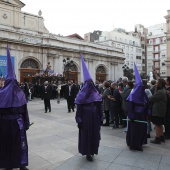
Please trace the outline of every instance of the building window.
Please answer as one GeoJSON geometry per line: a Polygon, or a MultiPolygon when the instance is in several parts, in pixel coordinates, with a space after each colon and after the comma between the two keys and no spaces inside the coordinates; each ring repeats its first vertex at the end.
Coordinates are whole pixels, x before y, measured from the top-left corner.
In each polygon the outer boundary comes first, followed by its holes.
{"type": "Polygon", "coordinates": [[[117,44],[117,48],[120,48],[120,44],[117,44]]]}
{"type": "Polygon", "coordinates": [[[105,68],[103,67],[105,66],[99,66],[96,71],[96,73],[101,73],[105,74],[106,72],[105,68]]]}
{"type": "Polygon", "coordinates": [[[38,64],[35,60],[32,59],[28,59],[26,60],[21,64],[21,68],[27,68],[38,69],[38,67],[39,69],[38,64]]]}
{"type": "Polygon", "coordinates": [[[154,64],[156,68],[159,68],[159,62],[155,62],[154,64]]]}
{"type": "Polygon", "coordinates": [[[131,59],[133,59],[133,54],[131,54],[131,59]]]}
{"type": "Polygon", "coordinates": [[[142,59],[142,64],[145,64],[145,59],[142,59]]]}
{"type": "Polygon", "coordinates": [[[129,49],[129,47],[127,45],[126,48],[127,52],[129,49]]]}
{"type": "Polygon", "coordinates": [[[133,47],[131,47],[131,51],[133,51],[133,47]]]}
{"type": "Polygon", "coordinates": [[[162,62],[162,66],[165,66],[166,65],[165,62],[162,62]]]}
{"type": "Polygon", "coordinates": [[[153,44],[153,40],[150,39],[149,42],[149,44],[153,44]]]}
{"type": "Polygon", "coordinates": [[[117,37],[115,37],[115,40],[117,40],[117,37]]]}
{"type": "Polygon", "coordinates": [[[125,47],[126,46],[122,45],[122,49],[125,49],[125,47]]]}
{"type": "Polygon", "coordinates": [[[136,56],[136,59],[141,59],[141,56],[136,56]]]}
{"type": "Polygon", "coordinates": [[[127,52],[126,54],[126,58],[129,58],[129,54],[127,52]]]}
{"type": "Polygon", "coordinates": [[[137,53],[141,53],[141,49],[138,49],[137,47],[136,51],[137,53]]]}

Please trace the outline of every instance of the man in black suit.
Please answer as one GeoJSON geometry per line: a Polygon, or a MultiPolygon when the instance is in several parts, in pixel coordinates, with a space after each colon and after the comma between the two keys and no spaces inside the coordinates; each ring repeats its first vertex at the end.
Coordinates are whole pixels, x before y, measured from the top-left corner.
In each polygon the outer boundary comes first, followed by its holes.
{"type": "Polygon", "coordinates": [[[48,81],[45,81],[44,84],[44,86],[42,86],[42,101],[44,98],[45,112],[46,114],[47,112],[47,110],[48,108],[50,113],[51,111],[51,106],[50,101],[52,93],[52,91],[51,87],[48,83],[48,81]]]}
{"type": "Polygon", "coordinates": [[[64,92],[64,98],[67,100],[68,112],[71,112],[71,108],[74,113],[74,109],[75,105],[74,103],[77,93],[77,88],[75,84],[74,85],[72,80],[67,82],[69,83],[65,85],[64,92]]]}

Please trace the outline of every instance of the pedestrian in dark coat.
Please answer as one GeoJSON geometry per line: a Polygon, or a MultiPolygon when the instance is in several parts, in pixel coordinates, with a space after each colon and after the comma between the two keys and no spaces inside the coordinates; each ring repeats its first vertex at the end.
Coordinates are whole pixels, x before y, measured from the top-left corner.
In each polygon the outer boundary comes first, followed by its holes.
{"type": "Polygon", "coordinates": [[[20,88],[16,79],[11,60],[10,53],[8,47],[7,48],[7,75],[5,81],[4,87],[0,90],[0,169],[3,168],[10,170],[14,168],[20,168],[20,170],[27,170],[26,166],[28,165],[28,149],[26,131],[29,127],[30,123],[29,122],[29,118],[27,108],[27,101],[24,93],[20,88]]]}
{"type": "Polygon", "coordinates": [[[156,85],[156,91],[149,99],[149,101],[153,103],[152,108],[152,115],[151,120],[154,125],[155,125],[155,129],[156,135],[155,139],[150,141],[152,143],[156,144],[160,144],[161,142],[165,142],[164,136],[163,133],[163,126],[165,123],[165,117],[167,109],[167,96],[165,88],[165,80],[163,79],[159,79],[156,85]]]}
{"type": "Polygon", "coordinates": [[[44,86],[42,86],[42,100],[44,100],[45,112],[46,114],[47,112],[47,110],[48,108],[50,113],[51,111],[51,107],[50,100],[52,95],[52,91],[51,87],[48,83],[48,81],[45,81],[44,86]]]}
{"type": "Polygon", "coordinates": [[[100,95],[96,89],[91,77],[84,62],[84,60],[82,56],[81,56],[84,79],[85,82],[83,87],[76,97],[76,101],[75,102],[77,106],[76,117],[75,117],[77,124],[78,122],[79,134],[79,140],[78,147],[79,151],[82,155],[86,155],[87,160],[89,161],[93,161],[92,155],[96,154],[97,155],[98,154],[99,142],[101,138],[100,135],[100,127],[103,121],[102,106],[101,108],[102,100],[100,96],[100,95]]]}

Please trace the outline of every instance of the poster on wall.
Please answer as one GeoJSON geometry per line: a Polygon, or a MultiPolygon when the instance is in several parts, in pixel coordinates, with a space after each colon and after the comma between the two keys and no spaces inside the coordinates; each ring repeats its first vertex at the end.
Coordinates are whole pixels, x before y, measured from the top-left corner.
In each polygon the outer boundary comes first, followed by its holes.
{"type": "MultiPolygon", "coordinates": [[[[6,71],[7,61],[7,57],[5,56],[1,56],[0,54],[0,79],[2,77],[6,77],[6,71]]],[[[15,62],[14,57],[11,56],[12,64],[12,65],[15,71],[15,67],[13,66],[15,66],[14,62],[14,60],[15,62]]]]}

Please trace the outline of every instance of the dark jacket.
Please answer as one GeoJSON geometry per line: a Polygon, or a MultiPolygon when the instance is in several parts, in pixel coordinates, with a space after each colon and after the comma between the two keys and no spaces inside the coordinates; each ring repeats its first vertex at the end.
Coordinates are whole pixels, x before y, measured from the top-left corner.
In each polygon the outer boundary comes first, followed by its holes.
{"type": "Polygon", "coordinates": [[[69,95],[69,85],[67,85],[69,84],[65,85],[64,90],[64,98],[67,99],[68,99],[69,96],[73,97],[75,100],[77,93],[77,88],[75,84],[71,85],[71,90],[69,95]]]}
{"type": "Polygon", "coordinates": [[[129,103],[130,102],[126,100],[128,97],[132,89],[127,88],[121,95],[122,99],[122,108],[126,114],[128,111],[129,103]]]}
{"type": "Polygon", "coordinates": [[[49,84],[45,90],[45,86],[42,86],[42,94],[41,98],[44,99],[50,99],[52,95],[52,89],[50,85],[49,84]]]}
{"type": "Polygon", "coordinates": [[[154,92],[155,94],[156,89],[156,85],[154,85],[150,90],[153,96],[154,92]]]}
{"type": "Polygon", "coordinates": [[[110,99],[110,109],[108,110],[113,110],[113,111],[121,108],[121,97],[118,89],[112,90],[111,88],[111,98],[114,98],[116,100],[114,101],[110,99]]]}
{"type": "Polygon", "coordinates": [[[111,92],[109,88],[105,88],[102,96],[103,102],[103,109],[106,111],[108,111],[110,106],[110,99],[108,99],[108,95],[111,95],[111,92]]]}
{"type": "Polygon", "coordinates": [[[152,116],[164,117],[166,113],[167,105],[167,98],[166,91],[165,89],[161,89],[157,91],[156,91],[154,95],[149,98],[149,101],[153,103],[152,110],[152,116]]]}

